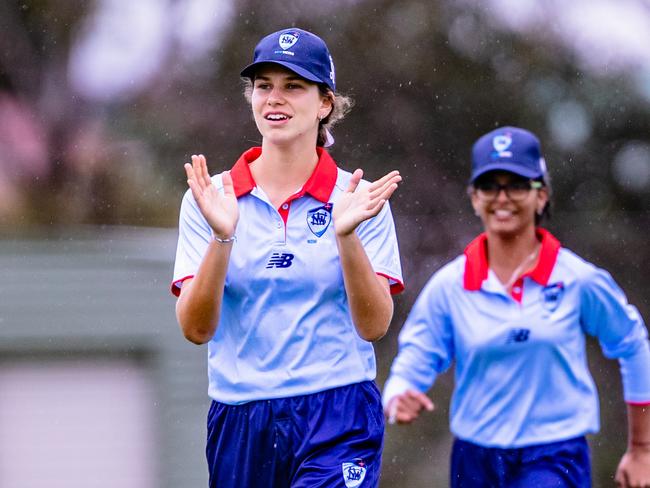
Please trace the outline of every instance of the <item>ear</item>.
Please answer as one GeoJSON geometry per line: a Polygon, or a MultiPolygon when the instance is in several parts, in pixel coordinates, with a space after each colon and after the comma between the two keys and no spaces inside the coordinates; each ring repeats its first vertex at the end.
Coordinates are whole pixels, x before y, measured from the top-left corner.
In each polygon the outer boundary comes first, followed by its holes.
{"type": "Polygon", "coordinates": [[[471,187],[468,191],[473,209],[474,209],[474,214],[479,217],[480,201],[475,192],[471,187]]]}
{"type": "Polygon", "coordinates": [[[542,187],[542,188],[538,190],[537,195],[536,210],[537,214],[541,214],[549,200],[549,196],[548,191],[546,187],[542,187]]]}
{"type": "Polygon", "coordinates": [[[329,91],[327,96],[321,96],[321,104],[318,112],[318,116],[319,120],[324,119],[330,115],[333,109],[333,92],[329,91]]]}

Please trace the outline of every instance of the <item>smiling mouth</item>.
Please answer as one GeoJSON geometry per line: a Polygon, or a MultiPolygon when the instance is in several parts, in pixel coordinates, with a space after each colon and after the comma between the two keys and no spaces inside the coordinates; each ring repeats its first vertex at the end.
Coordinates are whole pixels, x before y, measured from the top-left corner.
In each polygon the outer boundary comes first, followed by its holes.
{"type": "Polygon", "coordinates": [[[493,211],[494,215],[498,218],[507,218],[511,217],[514,213],[513,211],[509,210],[502,209],[498,209],[493,211]]]}
{"type": "Polygon", "coordinates": [[[284,114],[269,114],[264,117],[266,120],[275,121],[279,121],[288,120],[290,117],[284,114]]]}

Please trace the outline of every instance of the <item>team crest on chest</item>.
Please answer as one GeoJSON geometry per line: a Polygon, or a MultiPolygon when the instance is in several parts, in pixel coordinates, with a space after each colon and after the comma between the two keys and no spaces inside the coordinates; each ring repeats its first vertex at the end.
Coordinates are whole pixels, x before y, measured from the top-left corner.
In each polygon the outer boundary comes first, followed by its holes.
{"type": "Polygon", "coordinates": [[[307,223],[310,230],[315,236],[320,237],[325,233],[331,222],[332,203],[326,203],[328,204],[309,210],[307,214],[307,223]]]}
{"type": "Polygon", "coordinates": [[[342,468],[344,481],[347,488],[352,488],[360,486],[365,479],[366,471],[366,466],[363,459],[355,459],[351,462],[346,462],[342,463],[342,468]]]}
{"type": "Polygon", "coordinates": [[[564,293],[564,286],[563,282],[558,282],[549,285],[543,288],[541,292],[542,294],[542,304],[545,309],[552,312],[557,309],[564,293]]]}

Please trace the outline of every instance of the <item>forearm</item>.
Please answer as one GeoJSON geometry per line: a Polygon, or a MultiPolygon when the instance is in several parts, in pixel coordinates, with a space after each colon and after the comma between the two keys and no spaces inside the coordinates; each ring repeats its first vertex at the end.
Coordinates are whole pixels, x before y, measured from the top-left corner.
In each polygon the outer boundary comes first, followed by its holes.
{"type": "Polygon", "coordinates": [[[639,450],[650,454],[650,405],[637,405],[627,404],[628,424],[628,451],[639,450]]]}
{"type": "Polygon", "coordinates": [[[345,235],[337,235],[337,243],[345,287],[352,318],[358,333],[364,339],[370,341],[378,340],[386,334],[393,314],[393,303],[387,280],[377,276],[356,233],[352,233],[345,235]]]}
{"type": "Polygon", "coordinates": [[[232,243],[221,243],[212,241],[209,246],[196,274],[192,279],[186,281],[181,289],[181,293],[176,305],[176,313],[178,322],[185,337],[190,341],[196,344],[202,344],[208,342],[215,335],[220,315],[226,274],[231,251],[232,243]]]}

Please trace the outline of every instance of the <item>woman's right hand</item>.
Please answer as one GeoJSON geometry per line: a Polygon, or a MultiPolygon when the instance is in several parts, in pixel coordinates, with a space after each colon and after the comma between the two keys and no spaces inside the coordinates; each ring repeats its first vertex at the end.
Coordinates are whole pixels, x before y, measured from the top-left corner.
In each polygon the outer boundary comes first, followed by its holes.
{"type": "Polygon", "coordinates": [[[239,216],[238,204],[229,170],[221,174],[223,185],[223,194],[213,185],[207,167],[206,158],[202,155],[191,155],[192,163],[184,165],[188,180],[188,184],[201,212],[212,229],[213,235],[221,239],[229,239],[234,235],[239,216]]]}
{"type": "Polygon", "coordinates": [[[385,413],[389,424],[409,424],[419,417],[420,412],[424,409],[430,411],[434,411],[434,404],[425,394],[414,390],[407,390],[407,391],[392,398],[385,409],[385,413]]]}

